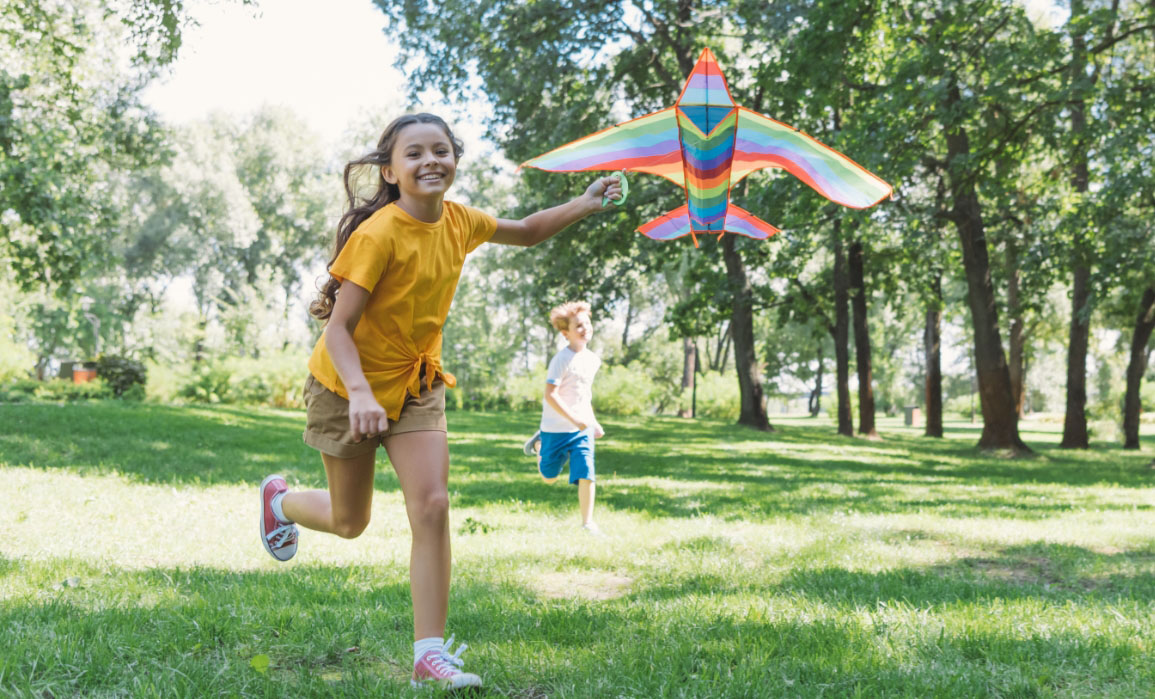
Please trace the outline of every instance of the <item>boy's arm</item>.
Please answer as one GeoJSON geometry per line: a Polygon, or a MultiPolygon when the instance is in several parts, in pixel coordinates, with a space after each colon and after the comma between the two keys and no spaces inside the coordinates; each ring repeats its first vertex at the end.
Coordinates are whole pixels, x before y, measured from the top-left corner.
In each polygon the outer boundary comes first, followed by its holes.
{"type": "Polygon", "coordinates": [[[578,419],[568,404],[557,395],[557,386],[547,382],[544,395],[546,402],[564,417],[576,425],[582,431],[586,430],[590,425],[578,419]]]}
{"type": "Polygon", "coordinates": [[[618,175],[599,178],[589,185],[585,193],[564,204],[536,212],[519,220],[497,219],[497,229],[488,242],[508,245],[527,246],[535,245],[551,237],[566,227],[590,214],[603,209],[601,197],[606,196],[612,199],[618,199],[622,193],[618,175]]]}

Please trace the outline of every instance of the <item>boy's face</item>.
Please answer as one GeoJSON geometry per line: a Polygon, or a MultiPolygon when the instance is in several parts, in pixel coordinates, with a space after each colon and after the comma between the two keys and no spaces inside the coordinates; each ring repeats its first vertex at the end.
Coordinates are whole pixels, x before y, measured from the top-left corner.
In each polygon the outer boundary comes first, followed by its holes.
{"type": "Polygon", "coordinates": [[[588,343],[592,337],[592,325],[590,314],[584,311],[576,314],[570,317],[567,330],[562,331],[563,335],[569,343],[571,348],[576,349],[584,348],[588,343]]]}

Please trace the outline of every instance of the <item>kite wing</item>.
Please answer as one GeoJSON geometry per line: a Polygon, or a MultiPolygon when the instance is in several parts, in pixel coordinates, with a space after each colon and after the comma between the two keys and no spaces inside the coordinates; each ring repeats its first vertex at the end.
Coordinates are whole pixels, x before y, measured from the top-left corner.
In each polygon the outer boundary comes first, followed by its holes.
{"type": "Polygon", "coordinates": [[[719,232],[727,232],[739,234],[756,239],[765,239],[779,232],[777,228],[761,220],[730,202],[726,209],[724,224],[715,231],[693,230],[688,204],[684,205],[652,220],[638,228],[638,231],[654,240],[668,241],[687,235],[694,235],[694,243],[697,247],[696,234],[719,232]]]}
{"type": "Polygon", "coordinates": [[[849,207],[861,209],[871,207],[890,196],[892,189],[890,185],[845,156],[819,142],[808,135],[780,122],[742,107],[738,107],[738,120],[732,171],[731,186],[754,171],[770,167],[784,169],[833,202],[849,207]]]}
{"type": "Polygon", "coordinates": [[[532,167],[549,171],[625,170],[659,175],[684,188],[685,184],[676,112],[674,106],[611,127],[571,142],[554,150],[522,163],[522,167],[532,167]]]}

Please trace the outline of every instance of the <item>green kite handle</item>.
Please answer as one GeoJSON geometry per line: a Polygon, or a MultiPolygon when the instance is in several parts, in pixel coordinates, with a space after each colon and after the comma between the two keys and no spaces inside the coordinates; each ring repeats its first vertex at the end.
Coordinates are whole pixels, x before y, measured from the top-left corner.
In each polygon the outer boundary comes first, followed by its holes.
{"type": "Polygon", "coordinates": [[[621,197],[615,200],[603,195],[602,207],[604,207],[611,203],[619,206],[625,203],[629,193],[628,182],[624,170],[614,173],[618,175],[621,188],[621,197]]]}

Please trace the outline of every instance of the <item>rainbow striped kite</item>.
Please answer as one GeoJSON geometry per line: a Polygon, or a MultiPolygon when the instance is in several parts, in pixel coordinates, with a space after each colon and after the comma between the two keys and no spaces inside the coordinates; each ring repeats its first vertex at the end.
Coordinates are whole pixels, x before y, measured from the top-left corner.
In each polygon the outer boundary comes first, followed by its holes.
{"type": "Polygon", "coordinates": [[[733,204],[729,198],[734,185],[754,171],[765,168],[783,168],[828,199],[844,206],[862,209],[875,205],[891,195],[891,186],[851,160],[796,129],[737,105],[729,93],[728,85],[710,50],[704,49],[674,106],[599,131],[523,163],[527,166],[549,171],[625,170],[656,174],[684,188],[686,204],[641,226],[638,231],[655,240],[672,240],[689,234],[697,247],[697,235],[733,233],[764,240],[779,230],[733,204]]]}

